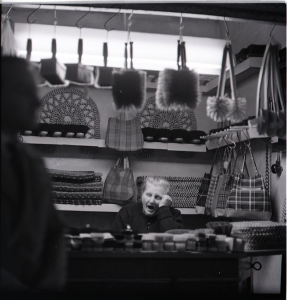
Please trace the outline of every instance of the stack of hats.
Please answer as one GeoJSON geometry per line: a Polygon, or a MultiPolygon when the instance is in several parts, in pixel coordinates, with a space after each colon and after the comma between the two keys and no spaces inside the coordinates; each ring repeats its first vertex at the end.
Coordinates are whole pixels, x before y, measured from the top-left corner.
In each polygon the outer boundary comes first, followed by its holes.
{"type": "Polygon", "coordinates": [[[102,205],[103,191],[102,173],[96,173],[93,171],[67,171],[61,170],[47,169],[48,173],[50,176],[52,183],[52,194],[54,203],[62,204],[85,205],[102,205]]]}
{"type": "MultiPolygon", "coordinates": [[[[172,206],[176,208],[191,208],[195,207],[195,205],[200,186],[203,178],[201,177],[162,177],[169,181],[170,185],[170,194],[173,201],[172,206]]],[[[141,186],[144,181],[148,176],[139,176],[136,180],[138,191],[138,202],[140,202],[141,192],[141,186]]]]}

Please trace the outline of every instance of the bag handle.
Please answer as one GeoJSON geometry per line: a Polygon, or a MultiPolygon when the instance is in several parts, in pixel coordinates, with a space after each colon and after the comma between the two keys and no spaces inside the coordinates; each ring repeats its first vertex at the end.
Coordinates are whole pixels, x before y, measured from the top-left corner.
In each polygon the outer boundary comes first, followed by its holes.
{"type": "Polygon", "coordinates": [[[220,75],[219,76],[218,87],[216,97],[217,98],[224,96],[225,80],[226,59],[227,59],[227,45],[225,45],[223,52],[222,62],[221,67],[220,75]]]}
{"type": "MultiPolygon", "coordinates": [[[[269,110],[269,103],[268,96],[269,88],[270,70],[272,73],[271,68],[271,58],[270,51],[269,54],[267,56],[265,64],[265,68],[263,76],[263,81],[264,79],[263,86],[263,109],[269,110]]],[[[271,49],[270,47],[270,49],[269,52],[271,49]]]]}
{"type": "Polygon", "coordinates": [[[128,157],[124,157],[124,169],[129,169],[129,162],[128,157]]]}
{"type": "Polygon", "coordinates": [[[118,158],[117,163],[116,161],[115,167],[119,167],[121,162],[121,158],[122,157],[118,158]]]}
{"type": "Polygon", "coordinates": [[[128,50],[127,49],[128,43],[125,43],[125,48],[124,55],[125,59],[124,64],[124,68],[127,69],[128,67],[128,50]]]}
{"type": "Polygon", "coordinates": [[[217,147],[216,151],[214,156],[212,166],[211,164],[210,174],[212,174],[214,166],[215,166],[217,155],[219,152],[220,157],[223,159],[220,152],[219,147],[217,147]]]}
{"type": "Polygon", "coordinates": [[[227,43],[227,50],[229,58],[230,66],[230,77],[231,95],[232,99],[236,99],[234,100],[237,101],[237,92],[235,76],[234,63],[234,59],[231,42],[227,43]]]}
{"type": "MultiPolygon", "coordinates": [[[[280,102],[281,108],[284,114],[285,114],[286,109],[285,106],[285,102],[282,100],[284,99],[283,95],[283,91],[281,81],[280,73],[279,69],[278,52],[278,45],[276,45],[275,44],[273,53],[274,61],[274,67],[275,79],[278,92],[279,96],[279,100],[280,102]]],[[[279,104],[278,106],[278,113],[279,111],[279,104]]]]}
{"type": "Polygon", "coordinates": [[[270,44],[266,45],[266,46],[260,69],[258,80],[256,96],[256,117],[259,117],[260,115],[260,95],[263,78],[264,72],[265,72],[266,64],[267,59],[270,54],[270,44]]]}
{"type": "Polygon", "coordinates": [[[108,46],[107,42],[104,42],[103,45],[103,51],[104,63],[104,67],[107,67],[108,50],[108,46]]]}
{"type": "Polygon", "coordinates": [[[278,97],[277,90],[277,86],[275,83],[275,78],[274,74],[275,70],[274,59],[274,50],[275,50],[273,46],[271,46],[270,53],[270,87],[271,95],[272,111],[274,111],[278,116],[279,114],[279,109],[277,95],[278,97]]]}
{"type": "Polygon", "coordinates": [[[78,63],[80,64],[82,60],[83,50],[83,39],[81,38],[79,38],[78,43],[78,63]]]}
{"type": "MultiPolygon", "coordinates": [[[[255,162],[254,156],[253,155],[252,150],[250,145],[246,145],[245,151],[244,154],[244,159],[243,157],[244,164],[242,166],[241,170],[241,174],[243,174],[244,166],[245,162],[246,163],[247,150],[248,148],[251,158],[251,159],[255,167],[255,171],[256,175],[260,175],[259,174],[256,163],[255,162]]],[[[246,167],[247,169],[247,166],[246,167]]]]}

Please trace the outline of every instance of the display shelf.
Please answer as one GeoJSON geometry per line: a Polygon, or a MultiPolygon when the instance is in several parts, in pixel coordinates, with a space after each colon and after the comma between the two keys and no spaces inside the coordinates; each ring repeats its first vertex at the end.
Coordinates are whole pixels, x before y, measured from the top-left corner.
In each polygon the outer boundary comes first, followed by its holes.
{"type": "MultiPolygon", "coordinates": [[[[236,82],[237,84],[241,82],[258,73],[260,69],[262,61],[262,57],[250,57],[241,63],[235,66],[235,72],[236,82]]],[[[207,83],[202,90],[203,93],[206,93],[211,94],[216,92],[216,89],[218,85],[218,78],[215,78],[207,83]]],[[[228,70],[226,73],[226,87],[230,87],[230,79],[229,81],[230,75],[228,70]]]]}
{"type": "MultiPolygon", "coordinates": [[[[75,138],[53,137],[26,136],[22,136],[23,140],[23,143],[34,144],[45,144],[60,145],[83,146],[88,146],[95,147],[106,148],[105,141],[104,139],[95,139],[75,138]]],[[[171,143],[149,142],[144,142],[143,150],[144,149],[166,150],[173,151],[200,152],[206,152],[206,145],[204,144],[199,145],[195,144],[183,144],[171,143]]]]}
{"type": "Polygon", "coordinates": [[[257,130],[257,127],[241,126],[242,127],[235,127],[221,131],[216,133],[201,137],[202,138],[207,140],[206,142],[206,146],[208,150],[214,149],[218,147],[222,147],[227,145],[228,142],[231,146],[233,141],[235,143],[245,141],[248,139],[260,139],[264,138],[264,139],[268,138],[271,139],[271,143],[277,143],[278,141],[278,136],[270,137],[266,134],[259,134],[257,130]]]}
{"type": "MultiPolygon", "coordinates": [[[[66,211],[72,211],[91,212],[118,212],[121,208],[122,206],[116,204],[112,204],[92,205],[79,205],[59,204],[54,204],[57,210],[66,211]]],[[[179,210],[180,210],[182,214],[189,215],[196,214],[196,212],[194,208],[175,208],[179,210]]]]}

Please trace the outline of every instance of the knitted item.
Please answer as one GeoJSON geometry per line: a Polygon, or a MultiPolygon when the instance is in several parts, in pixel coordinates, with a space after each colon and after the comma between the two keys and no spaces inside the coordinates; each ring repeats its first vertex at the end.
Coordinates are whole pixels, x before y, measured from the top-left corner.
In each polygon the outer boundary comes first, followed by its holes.
{"type": "Polygon", "coordinates": [[[161,110],[178,110],[194,109],[197,107],[201,100],[199,96],[199,79],[198,75],[194,72],[187,69],[181,70],[166,69],[158,73],[159,74],[156,95],[156,103],[157,107],[161,110]]]}

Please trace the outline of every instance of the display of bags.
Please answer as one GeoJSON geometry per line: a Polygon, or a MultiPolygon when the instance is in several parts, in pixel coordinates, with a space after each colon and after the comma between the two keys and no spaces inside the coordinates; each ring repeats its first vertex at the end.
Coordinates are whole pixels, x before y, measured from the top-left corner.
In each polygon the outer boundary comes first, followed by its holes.
{"type": "Polygon", "coordinates": [[[256,99],[256,114],[257,118],[251,123],[257,124],[257,127],[259,134],[266,134],[269,136],[285,136],[286,132],[286,112],[280,76],[278,58],[278,45],[274,45],[268,44],[266,47],[258,79],[256,99]],[[262,89],[263,85],[263,94],[261,98],[262,89]]]}
{"type": "Polygon", "coordinates": [[[271,218],[272,210],[271,203],[268,192],[265,187],[263,177],[259,174],[251,149],[250,144],[248,144],[246,150],[250,153],[252,162],[255,167],[255,172],[256,172],[254,177],[247,176],[243,174],[243,171],[246,159],[247,151],[244,154],[242,167],[240,173],[235,175],[234,180],[233,186],[226,204],[226,217],[259,220],[268,220],[271,218]]]}
{"type": "Polygon", "coordinates": [[[209,173],[205,173],[200,187],[199,190],[196,202],[195,209],[197,213],[201,214],[205,214],[205,207],[211,178],[214,166],[216,161],[217,155],[220,151],[219,148],[217,148],[215,153],[212,165],[209,173]]]}
{"type": "Polygon", "coordinates": [[[105,202],[122,205],[125,205],[136,201],[136,187],[132,170],[129,167],[129,162],[127,157],[123,158],[119,158],[114,166],[112,167],[107,176],[104,185],[104,198],[105,202]]]}
{"type": "Polygon", "coordinates": [[[125,152],[135,151],[139,150],[143,148],[144,139],[139,120],[137,117],[127,120],[124,113],[120,113],[119,116],[109,118],[105,142],[106,146],[109,148],[125,152]]]}

